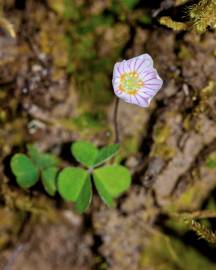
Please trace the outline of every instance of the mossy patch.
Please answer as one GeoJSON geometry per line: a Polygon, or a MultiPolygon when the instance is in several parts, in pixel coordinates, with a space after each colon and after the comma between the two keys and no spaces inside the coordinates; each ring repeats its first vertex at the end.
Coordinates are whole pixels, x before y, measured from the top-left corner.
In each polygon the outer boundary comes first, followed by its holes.
{"type": "Polygon", "coordinates": [[[211,270],[215,269],[216,265],[215,263],[211,262],[205,257],[203,256],[197,251],[193,248],[185,245],[180,241],[173,237],[169,237],[160,233],[154,235],[152,239],[150,239],[149,244],[143,252],[140,259],[140,266],[147,268],[152,268],[152,266],[154,270],[171,270],[175,269],[184,270],[193,270],[202,269],[211,270]]]}
{"type": "Polygon", "coordinates": [[[164,159],[168,159],[174,156],[176,151],[175,150],[175,149],[170,146],[169,147],[168,138],[169,138],[171,134],[171,130],[170,127],[165,124],[161,123],[157,124],[154,130],[153,136],[154,142],[154,144],[151,151],[151,156],[154,157],[160,156],[161,157],[164,159]]]}
{"type": "Polygon", "coordinates": [[[192,6],[189,10],[189,14],[192,20],[197,31],[202,33],[202,32],[206,31],[207,27],[210,27],[214,29],[216,28],[216,1],[214,0],[202,0],[192,6]]]}
{"type": "Polygon", "coordinates": [[[206,162],[206,166],[211,169],[216,169],[216,151],[212,153],[207,157],[206,162]]]}

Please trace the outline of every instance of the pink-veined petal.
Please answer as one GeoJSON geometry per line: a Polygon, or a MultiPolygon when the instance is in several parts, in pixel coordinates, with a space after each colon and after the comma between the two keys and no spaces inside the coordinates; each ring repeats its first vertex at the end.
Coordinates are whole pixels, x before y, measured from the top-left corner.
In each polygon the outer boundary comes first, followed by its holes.
{"type": "Polygon", "coordinates": [[[135,95],[130,95],[130,99],[132,104],[135,104],[140,105],[138,104],[137,103],[137,99],[136,101],[135,95]]]}
{"type": "Polygon", "coordinates": [[[163,81],[162,83],[162,79],[159,76],[156,70],[152,70],[154,71],[150,71],[146,73],[142,76],[143,79],[145,84],[159,84],[161,88],[163,81]]]}
{"type": "Polygon", "coordinates": [[[134,96],[134,97],[136,101],[135,105],[136,104],[139,106],[143,107],[147,107],[147,105],[146,100],[137,94],[135,95],[134,96]]]}
{"type": "Polygon", "coordinates": [[[118,84],[119,86],[120,82],[120,77],[113,77],[112,82],[113,86],[114,84],[118,84]]]}
{"type": "Polygon", "coordinates": [[[142,57],[139,58],[136,64],[136,69],[138,72],[142,72],[148,69],[151,69],[153,66],[153,61],[150,55],[146,54],[143,54],[142,57]]]}
{"type": "Polygon", "coordinates": [[[113,75],[113,79],[118,78],[121,76],[120,65],[119,61],[118,64],[117,62],[114,66],[113,75]]]}
{"type": "Polygon", "coordinates": [[[152,69],[147,69],[143,72],[139,72],[140,77],[144,79],[144,81],[146,81],[152,78],[157,78],[157,71],[155,69],[151,68],[152,69]]]}
{"type": "Polygon", "coordinates": [[[129,61],[124,60],[122,63],[122,68],[124,73],[129,72],[130,72],[130,69],[127,62],[129,61]]]}
{"type": "Polygon", "coordinates": [[[159,85],[160,88],[162,85],[162,81],[159,79],[152,78],[151,80],[144,81],[144,85],[159,85]]]}
{"type": "Polygon", "coordinates": [[[143,87],[140,89],[139,88],[139,93],[147,96],[154,96],[157,92],[158,91],[151,88],[145,86],[143,87]]]}
{"type": "Polygon", "coordinates": [[[151,93],[152,93],[152,96],[154,92],[154,95],[158,93],[157,92],[160,90],[160,86],[158,85],[145,85],[144,89],[146,89],[144,91],[151,93]]]}
{"type": "Polygon", "coordinates": [[[148,107],[148,101],[149,97],[144,97],[144,96],[139,94],[138,92],[136,95],[136,96],[139,101],[140,106],[143,107],[148,107]]]}
{"type": "Polygon", "coordinates": [[[136,69],[136,65],[139,58],[140,57],[135,57],[133,58],[128,60],[127,63],[129,68],[131,72],[134,72],[136,69]]]}

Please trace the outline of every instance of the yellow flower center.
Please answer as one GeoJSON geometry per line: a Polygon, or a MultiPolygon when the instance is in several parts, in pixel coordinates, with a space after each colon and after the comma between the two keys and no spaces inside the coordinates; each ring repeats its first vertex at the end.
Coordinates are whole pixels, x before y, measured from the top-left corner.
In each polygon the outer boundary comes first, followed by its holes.
{"type": "Polygon", "coordinates": [[[135,95],[140,88],[144,86],[144,82],[140,79],[138,73],[136,72],[127,72],[123,74],[122,74],[120,78],[120,81],[119,90],[126,93],[130,95],[135,95]]]}

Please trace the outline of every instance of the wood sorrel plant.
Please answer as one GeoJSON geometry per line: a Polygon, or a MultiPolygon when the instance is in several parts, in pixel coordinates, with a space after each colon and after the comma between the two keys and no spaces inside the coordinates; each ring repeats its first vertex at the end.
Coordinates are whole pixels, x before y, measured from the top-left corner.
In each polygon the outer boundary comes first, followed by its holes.
{"type": "MultiPolygon", "coordinates": [[[[62,198],[68,201],[74,202],[76,211],[80,213],[84,212],[88,209],[92,199],[92,184],[94,184],[99,195],[106,204],[111,207],[115,207],[115,199],[129,188],[131,181],[131,176],[129,170],[125,167],[121,165],[107,165],[104,163],[118,153],[119,147],[119,138],[117,118],[119,102],[119,98],[115,100],[114,113],[115,144],[109,145],[99,149],[89,142],[83,141],[79,141],[72,144],[71,149],[72,154],[81,166],[77,167],[68,167],[59,172],[58,163],[57,159],[54,155],[39,152],[34,146],[29,145],[27,155],[21,154],[15,154],[11,161],[11,168],[16,178],[18,184],[23,188],[29,188],[36,184],[40,178],[47,193],[52,196],[58,191],[62,198]]],[[[152,99],[161,88],[163,82],[153,65],[153,61],[150,55],[144,54],[128,60],[124,60],[115,64],[113,74],[113,86],[116,96],[128,103],[132,103],[141,107],[148,107],[152,99]]]]}

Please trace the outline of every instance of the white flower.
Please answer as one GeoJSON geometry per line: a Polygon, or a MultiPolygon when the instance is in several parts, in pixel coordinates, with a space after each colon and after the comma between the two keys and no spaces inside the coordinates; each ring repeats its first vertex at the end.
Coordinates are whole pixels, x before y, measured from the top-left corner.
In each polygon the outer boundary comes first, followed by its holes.
{"type": "Polygon", "coordinates": [[[156,69],[153,68],[153,61],[150,55],[144,54],[128,60],[124,60],[115,64],[113,74],[113,79],[112,81],[115,94],[126,102],[130,103],[135,104],[142,107],[148,107],[152,99],[160,89],[162,87],[163,81],[159,76],[156,69]]]}

